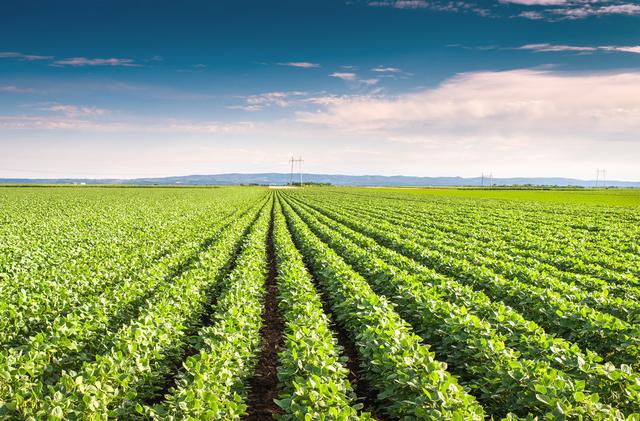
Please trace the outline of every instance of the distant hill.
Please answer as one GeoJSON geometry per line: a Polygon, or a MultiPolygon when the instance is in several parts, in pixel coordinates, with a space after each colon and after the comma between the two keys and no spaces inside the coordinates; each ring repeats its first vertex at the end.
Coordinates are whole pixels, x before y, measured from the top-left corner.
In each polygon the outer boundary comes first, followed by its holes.
{"type": "MultiPolygon", "coordinates": [[[[0,179],[0,184],[75,184],[84,183],[93,185],[98,184],[168,185],[235,185],[242,184],[285,185],[289,180],[289,173],[263,173],[251,174],[229,173],[227,174],[196,175],[150,178],[122,179],[74,179],[70,178],[58,179],[0,179]]],[[[424,177],[365,175],[360,176],[332,174],[304,174],[303,182],[328,183],[340,186],[480,186],[483,180],[479,177],[468,178],[456,177],[424,177]]],[[[591,187],[595,186],[595,180],[583,180],[567,178],[542,177],[530,178],[493,178],[493,184],[500,186],[516,185],[557,186],[570,186],[591,187]]],[[[636,182],[607,180],[605,185],[613,187],[640,187],[640,181],[636,182]]]]}

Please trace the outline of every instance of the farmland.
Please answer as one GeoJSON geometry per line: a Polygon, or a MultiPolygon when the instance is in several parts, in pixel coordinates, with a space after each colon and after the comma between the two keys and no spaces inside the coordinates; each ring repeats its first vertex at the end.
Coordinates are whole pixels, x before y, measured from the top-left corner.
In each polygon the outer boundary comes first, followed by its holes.
{"type": "Polygon", "coordinates": [[[640,194],[635,191],[588,190],[577,192],[331,188],[269,189],[257,187],[209,188],[170,188],[0,187],[0,419],[267,419],[454,419],[459,420],[517,418],[640,420],[640,194]]]}

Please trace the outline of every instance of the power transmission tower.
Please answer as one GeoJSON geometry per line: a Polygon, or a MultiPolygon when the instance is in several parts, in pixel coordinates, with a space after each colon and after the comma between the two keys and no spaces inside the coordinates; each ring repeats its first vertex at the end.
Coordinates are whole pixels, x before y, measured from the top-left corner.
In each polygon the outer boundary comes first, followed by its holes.
{"type": "Polygon", "coordinates": [[[302,167],[302,163],[304,162],[301,156],[297,159],[295,159],[292,155],[289,161],[291,170],[289,180],[289,185],[293,185],[294,181],[294,167],[296,163],[298,163],[299,181],[301,187],[302,185],[303,178],[302,175],[303,174],[302,167]]]}
{"type": "Polygon", "coordinates": [[[606,169],[597,169],[596,172],[596,177],[595,186],[596,188],[600,185],[605,188],[606,188],[606,169]],[[602,178],[599,177],[602,175],[602,178]],[[600,184],[600,180],[602,180],[601,182],[600,184]]]}
{"type": "Polygon", "coordinates": [[[488,179],[489,184],[487,185],[492,188],[493,182],[492,172],[486,175],[483,172],[481,175],[481,186],[484,187],[485,179],[488,179]]]}

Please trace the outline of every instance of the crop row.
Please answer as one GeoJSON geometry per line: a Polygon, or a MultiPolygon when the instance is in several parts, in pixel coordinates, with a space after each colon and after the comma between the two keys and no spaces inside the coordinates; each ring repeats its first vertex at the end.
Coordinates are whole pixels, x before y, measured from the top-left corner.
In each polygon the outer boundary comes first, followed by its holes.
{"type": "MultiPolygon", "coordinates": [[[[24,395],[13,393],[13,401],[6,405],[8,409],[22,413],[49,414],[55,418],[85,417],[89,414],[111,414],[115,416],[125,416],[133,411],[132,404],[137,400],[154,398],[158,384],[171,372],[172,362],[180,358],[183,351],[183,342],[197,321],[206,303],[206,292],[214,289],[235,251],[244,232],[255,217],[255,211],[244,215],[225,228],[212,246],[199,253],[197,264],[191,265],[169,282],[161,285],[137,317],[118,330],[109,333],[103,339],[105,352],[82,364],[79,370],[64,370],[54,385],[46,386],[41,382],[26,390],[24,395]]],[[[18,366],[18,374],[26,368],[18,366]]]]}
{"type": "Polygon", "coordinates": [[[545,287],[534,286],[515,279],[506,279],[485,267],[474,265],[465,260],[453,258],[435,248],[427,248],[411,240],[411,230],[383,221],[370,219],[363,215],[345,214],[338,211],[323,209],[325,214],[360,232],[370,236],[385,245],[425,265],[485,292],[492,299],[502,301],[521,312],[525,317],[535,321],[546,329],[578,344],[584,348],[597,352],[604,358],[618,364],[622,363],[633,365],[638,363],[640,336],[638,328],[613,316],[573,302],[545,287]]]}
{"type": "MultiPolygon", "coordinates": [[[[359,203],[370,209],[383,209],[391,214],[411,212],[414,217],[447,230],[460,230],[471,233],[477,232],[492,233],[511,244],[515,250],[532,248],[548,252],[549,259],[562,268],[568,268],[581,272],[591,273],[615,279],[634,279],[637,283],[640,270],[637,246],[633,240],[640,235],[628,211],[615,213],[609,219],[610,208],[605,212],[593,212],[593,207],[587,212],[578,207],[568,207],[566,212],[558,212],[562,205],[541,207],[529,204],[525,205],[511,202],[446,200],[441,198],[437,200],[416,200],[406,201],[404,196],[397,195],[384,199],[380,195],[342,194],[334,202],[343,203],[359,203]],[[629,275],[629,270],[636,275],[629,275]]],[[[326,200],[331,193],[322,191],[322,196],[306,193],[304,198],[326,200]]]]}
{"type": "Polygon", "coordinates": [[[356,212],[369,218],[399,224],[410,230],[412,240],[427,248],[437,248],[452,258],[464,259],[477,266],[484,266],[507,278],[515,278],[533,285],[549,288],[573,301],[613,315],[630,323],[636,323],[640,318],[640,305],[635,299],[640,296],[640,290],[636,287],[626,284],[612,284],[593,277],[563,272],[530,258],[518,259],[511,253],[494,249],[491,242],[476,243],[468,240],[473,234],[457,235],[435,229],[418,219],[405,219],[395,213],[392,221],[386,212],[369,212],[366,208],[360,207],[351,208],[339,207],[347,212],[356,212]]]}
{"type": "MultiPolygon", "coordinates": [[[[556,236],[563,231],[563,225],[558,224],[545,227],[547,220],[538,223],[535,234],[520,225],[518,219],[514,218],[503,223],[495,223],[493,218],[469,218],[469,209],[463,208],[464,212],[457,212],[430,207],[424,210],[399,206],[393,203],[385,203],[379,200],[374,207],[366,201],[342,200],[341,204],[358,212],[365,212],[371,216],[386,218],[393,216],[394,220],[432,234],[446,235],[453,239],[464,239],[467,245],[477,245],[487,251],[507,252],[506,257],[510,259],[526,260],[527,264],[532,263],[542,270],[552,272],[556,276],[566,277],[569,282],[587,286],[594,284],[591,289],[606,289],[614,294],[618,291],[621,297],[626,297],[631,290],[624,285],[638,283],[637,276],[633,275],[634,260],[621,261],[614,265],[615,270],[589,262],[595,253],[587,252],[580,254],[577,250],[571,253],[566,248],[561,250],[542,236],[556,236]]],[[[606,256],[608,259],[619,257],[619,254],[606,256]]]]}
{"type": "Polygon", "coordinates": [[[292,236],[317,280],[326,291],[332,310],[356,344],[361,361],[367,361],[366,366],[362,367],[366,380],[376,389],[378,405],[390,416],[396,418],[409,417],[427,419],[436,419],[456,417],[466,419],[477,419],[482,417],[484,411],[446,370],[446,366],[441,362],[437,361],[418,336],[413,333],[411,328],[394,310],[392,305],[383,297],[378,296],[361,276],[356,273],[330,248],[314,236],[300,219],[288,211],[285,203],[285,213],[292,236]]]}
{"type": "Polygon", "coordinates": [[[321,299],[314,286],[312,279],[304,266],[302,259],[289,234],[279,202],[277,202],[274,218],[274,228],[273,237],[277,260],[279,299],[279,306],[285,322],[285,340],[283,352],[279,355],[280,363],[278,372],[281,388],[278,404],[285,412],[281,418],[285,420],[311,419],[356,419],[369,419],[367,414],[357,415],[361,405],[355,403],[355,393],[347,377],[348,371],[343,365],[345,361],[340,355],[341,349],[331,329],[329,319],[323,310],[321,299]]]}
{"type": "Polygon", "coordinates": [[[593,418],[616,417],[616,412],[598,403],[599,397],[585,389],[585,383],[573,380],[569,375],[553,368],[543,361],[523,358],[505,344],[501,337],[491,325],[463,307],[447,301],[441,290],[423,283],[421,279],[402,270],[393,269],[380,259],[370,256],[370,251],[363,249],[334,231],[325,228],[312,216],[306,213],[303,217],[311,229],[366,276],[376,290],[392,299],[399,312],[427,342],[433,346],[437,355],[445,357],[451,369],[456,372],[478,397],[485,409],[494,415],[512,413],[523,416],[529,414],[546,414],[553,417],[566,416],[585,416],[593,418]]]}
{"type": "MultiPolygon", "coordinates": [[[[317,221],[333,231],[336,238],[344,236],[365,250],[367,254],[383,260],[388,265],[381,264],[371,265],[365,264],[364,268],[368,270],[373,267],[378,271],[375,276],[384,279],[393,278],[401,271],[407,271],[424,284],[435,289],[442,298],[479,315],[490,323],[501,335],[507,345],[519,351],[521,355],[531,359],[540,359],[580,380],[586,381],[590,390],[600,394],[607,402],[631,412],[640,411],[640,378],[627,365],[617,368],[610,363],[600,364],[601,358],[592,352],[582,352],[577,345],[547,334],[544,329],[500,301],[492,301],[481,291],[477,291],[449,277],[436,272],[393,250],[379,244],[374,240],[341,224],[309,206],[297,201],[296,209],[312,221],[317,221]]],[[[361,260],[350,260],[356,266],[367,261],[367,257],[363,256],[361,260]]]]}
{"type": "Polygon", "coordinates": [[[109,295],[126,283],[135,282],[135,278],[142,272],[153,270],[153,265],[159,260],[167,260],[173,251],[186,241],[197,242],[200,233],[207,233],[212,214],[222,219],[234,210],[249,206],[251,197],[230,195],[221,197],[219,202],[198,206],[180,203],[166,215],[158,215],[159,210],[149,205],[131,209],[128,202],[118,205],[123,207],[121,215],[112,209],[96,212],[101,218],[96,220],[91,208],[84,210],[89,213],[88,221],[77,222],[75,216],[76,227],[67,227],[65,223],[63,234],[55,223],[42,223],[38,228],[37,246],[28,241],[21,243],[20,247],[25,261],[44,254],[45,261],[30,265],[22,261],[18,264],[12,263],[11,268],[0,269],[1,274],[11,279],[0,283],[0,328],[3,333],[0,343],[5,346],[17,346],[25,343],[25,339],[40,332],[46,332],[60,318],[88,302],[109,300],[109,295]],[[150,211],[149,215],[141,216],[138,211],[150,211]],[[103,212],[110,212],[108,217],[103,212]]]}
{"type": "Polygon", "coordinates": [[[246,414],[246,381],[253,371],[257,349],[259,345],[266,271],[266,251],[267,231],[271,214],[271,203],[262,210],[244,241],[234,269],[224,280],[224,289],[213,307],[213,314],[209,323],[198,330],[194,355],[187,358],[183,364],[184,370],[180,374],[172,391],[166,396],[166,400],[151,410],[161,419],[232,419],[246,414]]]}

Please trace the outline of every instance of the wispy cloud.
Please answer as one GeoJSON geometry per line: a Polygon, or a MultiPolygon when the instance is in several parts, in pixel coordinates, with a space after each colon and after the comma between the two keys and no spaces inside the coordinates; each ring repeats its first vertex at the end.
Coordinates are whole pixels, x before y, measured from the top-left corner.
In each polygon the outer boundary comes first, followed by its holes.
{"type": "Polygon", "coordinates": [[[41,109],[64,114],[70,117],[94,117],[103,116],[109,114],[109,110],[92,106],[80,106],[74,105],[53,103],[41,109]]]}
{"type": "Polygon", "coordinates": [[[515,16],[533,20],[539,20],[556,21],[570,19],[582,19],[590,16],[613,15],[640,15],[640,5],[633,1],[617,0],[497,0],[498,7],[486,8],[479,6],[480,2],[461,0],[370,0],[365,3],[370,7],[404,9],[418,9],[434,11],[458,13],[474,13],[482,16],[491,17],[510,15],[506,8],[517,7],[521,9],[515,16]],[[521,10],[528,7],[530,10],[521,10]]]}
{"type": "Polygon", "coordinates": [[[566,0],[500,0],[500,3],[509,4],[516,4],[530,6],[553,6],[564,5],[570,3],[566,0]]]}
{"type": "Polygon", "coordinates": [[[569,45],[541,43],[542,44],[528,44],[518,47],[519,50],[529,50],[539,52],[584,52],[597,51],[599,47],[581,46],[575,46],[569,45]]]}
{"type": "Polygon", "coordinates": [[[541,20],[545,18],[544,14],[541,13],[536,11],[524,11],[520,13],[516,16],[532,20],[541,20]]]}
{"type": "Polygon", "coordinates": [[[620,52],[640,54],[640,45],[636,46],[581,46],[557,44],[540,43],[542,44],[527,44],[517,48],[521,50],[528,50],[538,52],[575,52],[579,53],[592,52],[620,52]]]}
{"type": "Polygon", "coordinates": [[[143,121],[138,120],[120,121],[109,121],[102,119],[81,118],[69,115],[61,116],[26,115],[0,116],[0,129],[15,130],[59,130],[105,132],[158,133],[183,133],[206,134],[216,133],[225,134],[241,134],[251,132],[257,125],[252,122],[234,122],[230,123],[215,121],[189,121],[173,120],[143,121]]]}
{"type": "Polygon", "coordinates": [[[136,63],[133,59],[123,58],[97,58],[75,57],[55,61],[52,65],[59,66],[70,66],[74,67],[93,66],[110,66],[133,67],[138,67],[141,65],[136,63]]]}
{"type": "Polygon", "coordinates": [[[469,12],[485,16],[491,15],[489,10],[478,6],[474,2],[458,0],[375,0],[373,1],[368,1],[367,5],[371,7],[402,9],[421,9],[444,12],[469,12]]]}
{"type": "Polygon", "coordinates": [[[33,55],[29,54],[25,54],[18,52],[0,52],[0,58],[12,58],[17,59],[23,61],[28,61],[47,60],[51,60],[55,57],[51,56],[33,55]]]}
{"type": "Polygon", "coordinates": [[[369,85],[369,86],[377,84],[380,80],[377,78],[360,79],[355,72],[335,72],[328,76],[340,79],[353,84],[360,85],[369,85]]]}
{"type": "Polygon", "coordinates": [[[291,106],[296,100],[308,93],[301,91],[274,91],[260,94],[246,96],[242,97],[245,101],[245,104],[228,106],[229,109],[238,109],[251,112],[260,111],[268,107],[276,106],[274,107],[285,108],[291,106]]]}
{"type": "Polygon", "coordinates": [[[377,66],[379,67],[372,68],[371,71],[381,73],[399,73],[403,71],[399,68],[393,67],[389,67],[377,66]]]}
{"type": "Polygon", "coordinates": [[[35,91],[31,88],[26,88],[20,87],[13,85],[3,85],[5,86],[0,86],[0,92],[9,93],[32,93],[35,91]]]}
{"type": "Polygon", "coordinates": [[[616,15],[640,15],[640,5],[635,3],[612,0],[499,0],[504,4],[513,4],[518,6],[535,8],[535,10],[523,10],[516,16],[533,20],[539,20],[543,19],[549,21],[570,20],[583,19],[593,16],[616,15]]]}
{"type": "Polygon", "coordinates": [[[430,4],[425,0],[395,0],[391,1],[370,1],[367,5],[374,7],[391,7],[401,9],[423,9],[430,8],[430,4]]]}
{"type": "Polygon", "coordinates": [[[347,81],[353,81],[357,80],[357,76],[356,73],[350,72],[335,72],[329,75],[332,77],[338,78],[347,81]]]}
{"type": "Polygon", "coordinates": [[[121,124],[113,123],[106,123],[68,117],[48,116],[0,116],[0,129],[25,130],[88,130],[111,131],[117,130],[123,127],[121,124]]]}
{"type": "MultiPolygon", "coordinates": [[[[143,66],[132,59],[126,58],[98,58],[76,57],[58,59],[54,56],[50,56],[27,54],[19,52],[5,51],[0,53],[0,59],[4,58],[9,59],[14,59],[22,61],[53,61],[49,66],[58,67],[70,66],[74,67],[95,66],[110,66],[133,67],[138,67],[143,66]]],[[[162,56],[153,56],[152,58],[146,61],[162,61],[162,56]]]]}
{"type": "Polygon", "coordinates": [[[282,63],[277,63],[278,65],[283,66],[293,67],[300,68],[308,69],[313,68],[317,68],[321,67],[320,64],[316,63],[308,62],[280,62],[282,63]]]}
{"type": "Polygon", "coordinates": [[[575,7],[569,7],[549,10],[549,12],[567,19],[582,19],[591,16],[614,15],[614,14],[623,15],[640,15],[640,5],[634,4],[619,4],[617,5],[613,5],[594,7],[590,5],[575,7]]]}
{"type": "Polygon", "coordinates": [[[588,54],[600,52],[607,53],[617,52],[620,53],[631,53],[640,54],[640,45],[611,45],[585,46],[565,44],[537,43],[532,43],[516,47],[503,47],[494,45],[486,46],[466,46],[458,44],[452,44],[447,46],[451,47],[460,48],[471,50],[485,51],[494,50],[503,50],[508,51],[517,50],[530,51],[538,53],[549,53],[560,52],[582,54],[588,54]]]}
{"type": "Polygon", "coordinates": [[[233,123],[211,122],[175,122],[166,126],[160,125],[151,127],[151,131],[169,131],[193,133],[206,134],[216,133],[227,134],[241,134],[251,132],[257,126],[252,122],[237,122],[233,123]]]}

